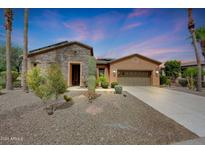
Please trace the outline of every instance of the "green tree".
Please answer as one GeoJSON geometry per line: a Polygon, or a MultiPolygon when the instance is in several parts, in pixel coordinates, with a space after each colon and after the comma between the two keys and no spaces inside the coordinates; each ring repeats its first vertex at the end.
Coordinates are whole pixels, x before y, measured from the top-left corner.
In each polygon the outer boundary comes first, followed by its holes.
{"type": "MultiPolygon", "coordinates": [[[[11,46],[11,53],[12,51],[11,58],[11,65],[12,71],[17,71],[19,74],[21,65],[22,60],[22,56],[21,56],[23,52],[23,49],[17,46],[13,46],[12,48],[11,46]]],[[[0,45],[0,72],[5,71],[6,71],[6,49],[5,45],[1,44],[0,45]]]]}
{"type": "Polygon", "coordinates": [[[165,65],[165,69],[164,69],[166,76],[172,79],[173,80],[174,80],[178,77],[180,72],[181,72],[181,62],[176,60],[173,60],[165,62],[164,67],[165,65]]]}

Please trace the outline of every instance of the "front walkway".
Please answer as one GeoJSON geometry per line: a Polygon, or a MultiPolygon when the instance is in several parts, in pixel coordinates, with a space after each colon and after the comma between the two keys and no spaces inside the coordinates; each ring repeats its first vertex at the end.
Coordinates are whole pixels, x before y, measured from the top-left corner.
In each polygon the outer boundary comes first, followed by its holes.
{"type": "Polygon", "coordinates": [[[148,87],[135,87],[129,86],[131,87],[126,86],[128,87],[123,87],[125,91],[126,91],[135,96],[139,99],[165,115],[169,117],[201,137],[205,137],[205,97],[203,97],[195,95],[177,91],[165,89],[166,88],[148,87]]]}

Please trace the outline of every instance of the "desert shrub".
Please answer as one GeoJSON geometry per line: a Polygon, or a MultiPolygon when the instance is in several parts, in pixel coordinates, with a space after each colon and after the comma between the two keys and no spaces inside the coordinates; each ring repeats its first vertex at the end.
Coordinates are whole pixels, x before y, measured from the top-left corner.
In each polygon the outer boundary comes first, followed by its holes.
{"type": "MultiPolygon", "coordinates": [[[[19,73],[15,71],[10,72],[12,73],[12,82],[15,82],[19,76],[19,73]]],[[[2,71],[4,72],[1,72],[0,76],[5,80],[6,80],[6,71],[2,71]]]]}
{"type": "Polygon", "coordinates": [[[72,100],[72,98],[66,95],[64,95],[64,99],[67,103],[68,102],[72,100]]]}
{"type": "Polygon", "coordinates": [[[96,59],[92,56],[90,56],[88,60],[88,71],[89,77],[91,75],[96,76],[96,59]]]}
{"type": "Polygon", "coordinates": [[[47,71],[47,78],[48,84],[52,93],[53,93],[56,99],[58,99],[59,95],[64,93],[64,91],[65,93],[67,89],[66,80],[65,82],[64,77],[59,66],[57,64],[54,64],[50,65],[50,66],[47,71]]]}
{"type": "Polygon", "coordinates": [[[112,82],[111,84],[111,88],[114,88],[117,84],[118,86],[118,82],[112,82]]]}
{"type": "Polygon", "coordinates": [[[96,83],[96,77],[92,75],[88,77],[88,91],[91,93],[95,93],[96,83]]]}
{"type": "Polygon", "coordinates": [[[42,84],[33,92],[45,103],[46,103],[48,99],[49,100],[52,96],[52,92],[48,84],[46,83],[42,84]]]}
{"type": "Polygon", "coordinates": [[[122,90],[123,90],[122,86],[118,85],[117,85],[113,88],[115,89],[115,93],[118,94],[122,94],[122,90]]]}
{"type": "Polygon", "coordinates": [[[105,89],[107,89],[109,85],[109,82],[108,82],[104,81],[106,82],[101,82],[101,87],[105,89]]]}
{"type": "Polygon", "coordinates": [[[44,84],[46,80],[45,76],[43,76],[39,67],[34,67],[33,69],[28,72],[27,79],[29,88],[35,92],[41,84],[44,84]]]}
{"type": "Polygon", "coordinates": [[[179,77],[178,82],[182,87],[186,87],[188,83],[187,81],[188,80],[184,78],[180,78],[179,77]]]}
{"type": "Polygon", "coordinates": [[[27,79],[29,88],[33,91],[35,95],[39,97],[44,103],[50,98],[51,98],[52,94],[52,92],[45,75],[42,74],[40,68],[36,67],[34,68],[28,72],[28,74],[27,79]]]}

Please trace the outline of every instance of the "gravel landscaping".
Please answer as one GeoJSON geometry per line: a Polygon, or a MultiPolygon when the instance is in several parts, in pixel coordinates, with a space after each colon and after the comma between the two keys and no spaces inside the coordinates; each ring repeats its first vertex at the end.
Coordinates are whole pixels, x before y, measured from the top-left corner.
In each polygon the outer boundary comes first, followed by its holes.
{"type": "Polygon", "coordinates": [[[83,92],[70,92],[66,94],[73,97],[71,105],[65,106],[56,110],[53,115],[49,115],[44,111],[45,105],[41,103],[40,99],[36,97],[31,93],[25,94],[19,90],[15,90],[6,93],[0,96],[0,144],[170,144],[199,137],[174,121],[165,116],[131,95],[125,92],[121,95],[114,94],[113,92],[97,92],[101,94],[93,103],[89,103],[83,92]]]}

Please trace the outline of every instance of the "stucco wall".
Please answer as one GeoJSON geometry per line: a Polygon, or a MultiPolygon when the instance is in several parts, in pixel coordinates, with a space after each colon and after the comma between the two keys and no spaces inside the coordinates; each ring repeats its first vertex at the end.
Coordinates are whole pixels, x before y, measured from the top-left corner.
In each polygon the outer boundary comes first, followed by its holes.
{"type": "MultiPolygon", "coordinates": [[[[54,49],[49,52],[34,55],[29,57],[28,60],[28,67],[30,70],[33,66],[33,64],[37,62],[39,67],[43,68],[44,69],[50,65],[48,64],[55,63],[59,64],[62,70],[62,72],[68,84],[71,83],[68,81],[70,69],[69,63],[72,62],[80,62],[81,66],[81,79],[86,79],[88,76],[88,56],[91,55],[91,51],[88,49],[76,44],[72,44],[74,45],[71,45],[63,47],[56,49],[54,49]]],[[[83,81],[81,80],[80,85],[83,86],[83,81]]]]}
{"type": "Polygon", "coordinates": [[[105,76],[107,79],[109,83],[109,66],[106,64],[97,64],[96,69],[97,67],[97,79],[99,76],[99,68],[104,68],[105,70],[105,76]]]}
{"type": "Polygon", "coordinates": [[[117,70],[132,70],[147,71],[151,71],[151,84],[154,86],[159,86],[160,82],[159,81],[159,74],[156,73],[157,70],[159,70],[159,65],[153,62],[142,58],[137,56],[132,56],[134,57],[127,58],[114,62],[110,64],[110,82],[117,81],[117,70]],[[116,71],[116,73],[113,73],[113,71],[116,71]]]}

